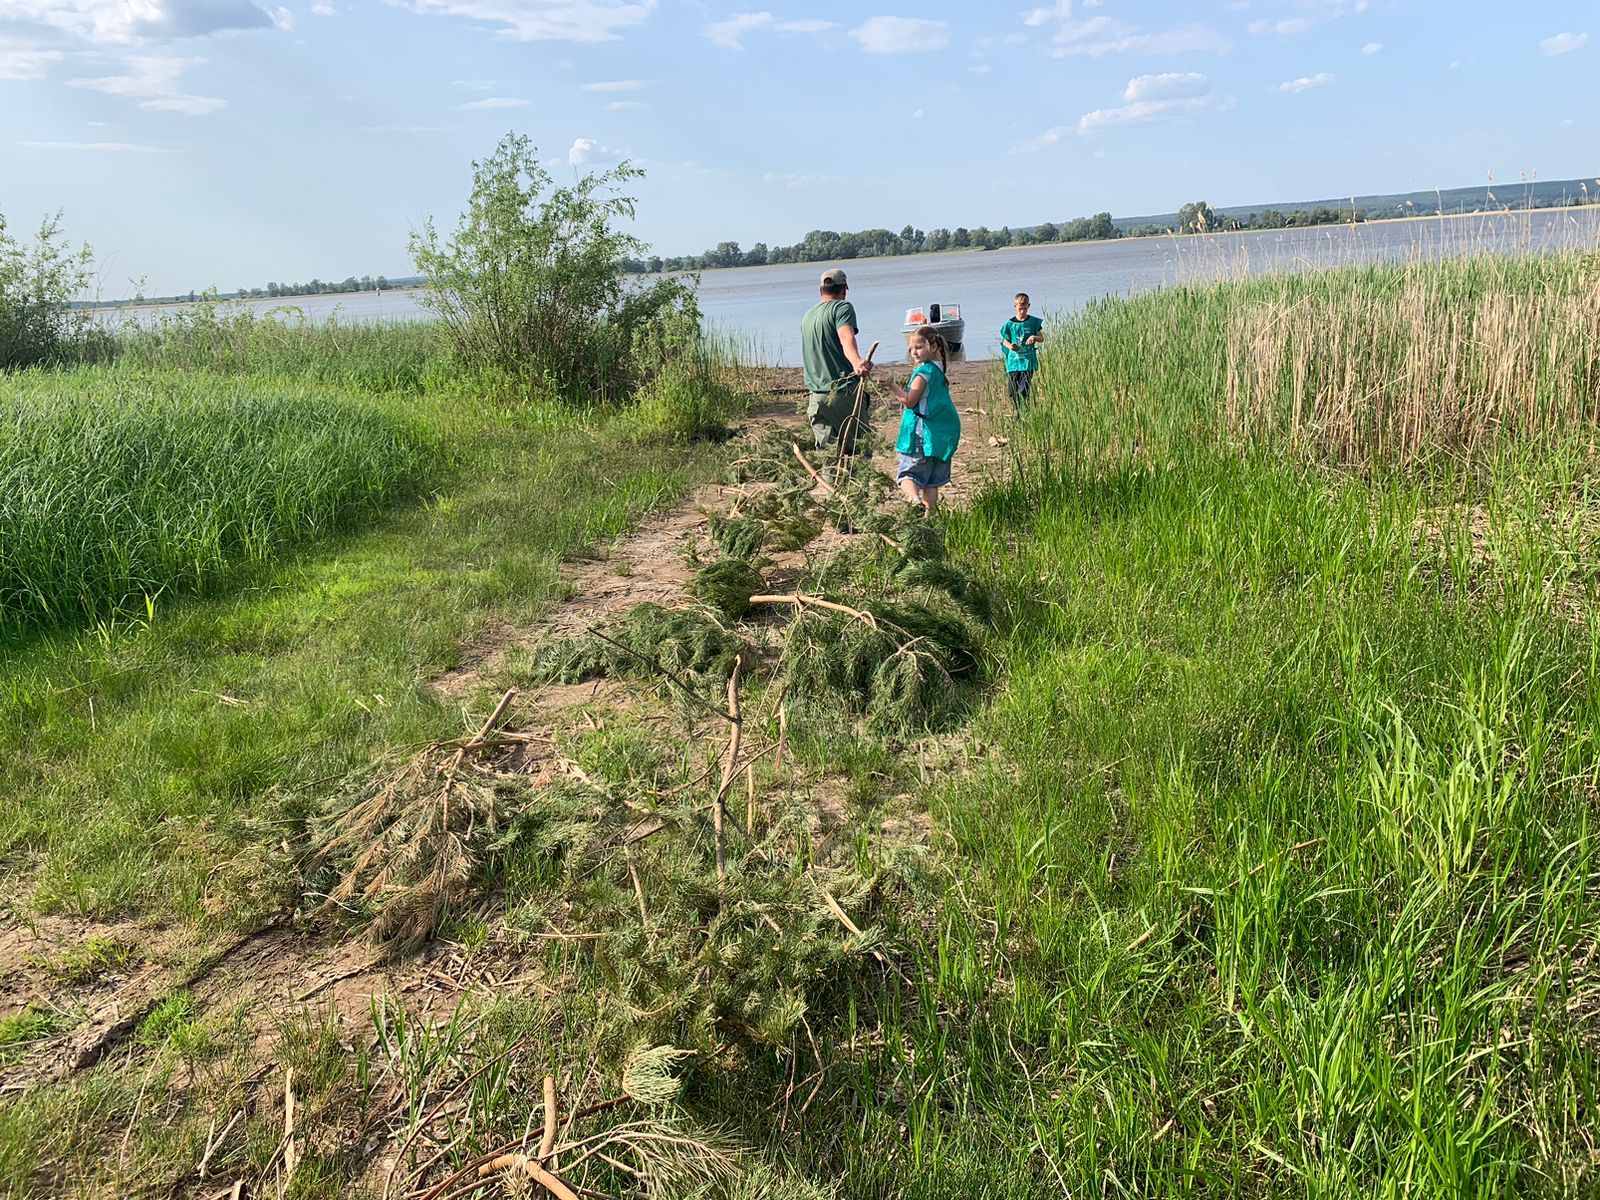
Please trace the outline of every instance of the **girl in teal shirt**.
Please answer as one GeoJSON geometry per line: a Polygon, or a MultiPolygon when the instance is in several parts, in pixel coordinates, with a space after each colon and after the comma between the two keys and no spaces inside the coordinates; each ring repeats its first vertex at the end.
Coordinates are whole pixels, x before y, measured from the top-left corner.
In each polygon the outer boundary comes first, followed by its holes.
{"type": "Polygon", "coordinates": [[[944,342],[935,330],[925,325],[913,332],[908,343],[908,357],[916,365],[905,389],[888,380],[888,390],[904,407],[896,448],[900,455],[897,482],[903,497],[910,504],[920,505],[929,515],[937,508],[939,489],[951,481],[951,461],[959,443],[961,428],[960,417],[949,394],[944,342]]]}

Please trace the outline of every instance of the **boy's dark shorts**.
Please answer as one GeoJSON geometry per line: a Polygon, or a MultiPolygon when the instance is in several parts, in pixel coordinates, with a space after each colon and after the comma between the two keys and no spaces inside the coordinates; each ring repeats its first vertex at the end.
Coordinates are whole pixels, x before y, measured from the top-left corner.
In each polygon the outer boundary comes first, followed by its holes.
{"type": "Polygon", "coordinates": [[[1027,399],[1031,385],[1033,371],[1028,370],[1024,371],[1008,371],[1008,388],[1011,398],[1015,401],[1021,401],[1027,399]]]}
{"type": "Polygon", "coordinates": [[[923,456],[917,456],[900,454],[896,482],[905,479],[911,479],[917,487],[925,489],[942,487],[948,485],[951,479],[951,465],[949,461],[923,456]]]}

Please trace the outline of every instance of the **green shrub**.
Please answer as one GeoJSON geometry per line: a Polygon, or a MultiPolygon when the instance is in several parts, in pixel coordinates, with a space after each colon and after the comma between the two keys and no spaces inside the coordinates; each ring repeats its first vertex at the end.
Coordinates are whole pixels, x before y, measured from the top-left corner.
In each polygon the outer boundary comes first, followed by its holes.
{"type": "Polygon", "coordinates": [[[682,357],[700,343],[701,321],[691,284],[670,277],[643,288],[624,287],[623,261],[641,255],[645,244],[615,226],[634,217],[636,202],[618,189],[643,173],[625,162],[608,171],[584,176],[572,186],[556,187],[526,136],[507,134],[488,158],[473,164],[474,180],[468,209],[450,240],[442,240],[430,218],[410,239],[412,257],[427,286],[421,302],[437,314],[452,345],[468,369],[507,384],[515,394],[534,394],[581,405],[625,399],[666,363],[682,357]]]}
{"type": "Polygon", "coordinates": [[[83,356],[96,347],[100,340],[92,334],[88,310],[71,308],[73,299],[89,287],[92,256],[86,245],[75,251],[65,244],[58,213],[44,218],[31,248],[7,235],[5,217],[0,213],[0,370],[70,361],[83,356]]]}
{"type": "Polygon", "coordinates": [[[713,378],[709,372],[678,362],[669,364],[654,380],[643,387],[636,410],[637,428],[641,436],[655,436],[682,443],[725,440],[729,435],[728,419],[736,407],[737,399],[730,389],[713,378]]]}

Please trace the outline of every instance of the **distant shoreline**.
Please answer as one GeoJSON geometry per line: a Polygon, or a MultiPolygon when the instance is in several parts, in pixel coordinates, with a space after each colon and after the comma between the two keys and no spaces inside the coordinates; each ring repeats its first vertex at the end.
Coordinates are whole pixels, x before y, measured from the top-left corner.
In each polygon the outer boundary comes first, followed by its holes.
{"type": "MultiPolygon", "coordinates": [[[[275,296],[243,296],[233,295],[218,297],[213,303],[221,304],[286,302],[286,306],[293,306],[292,301],[328,297],[386,295],[392,293],[408,293],[423,290],[423,284],[407,284],[377,289],[346,292],[309,292],[275,296]]],[[[192,307],[205,302],[197,292],[195,300],[183,298],[165,298],[153,300],[119,300],[77,304],[76,308],[93,312],[114,312],[128,310],[145,310],[192,307]]]]}
{"type": "MultiPolygon", "coordinates": [[[[988,248],[967,246],[897,255],[879,255],[846,259],[820,259],[786,263],[773,263],[634,273],[641,277],[744,271],[769,267],[807,266],[817,263],[860,263],[890,259],[929,258],[967,254],[1023,252],[1073,245],[1100,245],[1168,238],[1180,240],[1329,229],[1340,226],[1390,224],[1404,222],[1443,221],[1509,217],[1526,218],[1599,209],[1600,204],[1509,209],[1493,209],[1468,212],[1426,212],[1397,216],[1367,216],[1363,220],[1271,228],[1220,229],[1202,234],[1180,234],[1173,230],[1146,234],[1124,234],[1114,238],[1078,239],[1070,242],[1048,241],[988,248]]],[[[330,297],[416,292],[424,289],[424,284],[405,284],[370,291],[297,293],[292,295],[248,297],[230,296],[217,299],[219,304],[280,302],[291,307],[294,301],[330,297]]],[[[93,312],[135,311],[190,307],[203,302],[197,299],[121,300],[77,303],[76,308],[93,312]]]]}

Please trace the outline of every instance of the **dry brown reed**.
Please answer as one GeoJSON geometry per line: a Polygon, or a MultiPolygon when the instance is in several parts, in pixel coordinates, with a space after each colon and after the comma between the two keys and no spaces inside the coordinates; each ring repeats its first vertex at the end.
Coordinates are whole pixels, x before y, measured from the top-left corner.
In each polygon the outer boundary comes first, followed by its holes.
{"type": "Polygon", "coordinates": [[[1224,337],[1226,432],[1235,439],[1282,441],[1343,460],[1406,460],[1435,447],[1470,453],[1505,437],[1527,439],[1594,428],[1600,419],[1600,259],[1576,255],[1577,262],[1522,264],[1518,269],[1484,260],[1447,272],[1422,264],[1384,271],[1332,272],[1318,276],[1314,286],[1276,289],[1247,288],[1227,315],[1224,337]]]}

